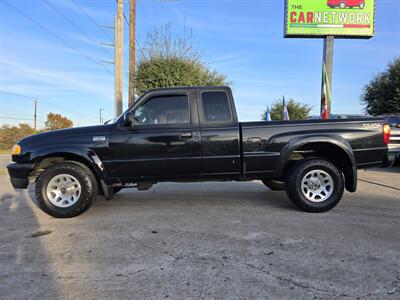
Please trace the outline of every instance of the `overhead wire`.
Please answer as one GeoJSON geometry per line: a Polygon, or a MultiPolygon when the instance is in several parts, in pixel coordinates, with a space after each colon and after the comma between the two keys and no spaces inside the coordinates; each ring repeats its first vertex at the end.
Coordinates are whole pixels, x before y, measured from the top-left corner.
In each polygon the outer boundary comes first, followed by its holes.
{"type": "MultiPolygon", "coordinates": [[[[34,121],[34,119],[32,118],[21,118],[17,117],[19,118],[15,117],[5,117],[1,115],[0,114],[0,119],[15,120],[30,121],[34,121]]],[[[46,122],[42,120],[36,119],[36,121],[38,121],[42,123],[46,123],[46,122]]]]}
{"type": "Polygon", "coordinates": [[[145,10],[145,8],[142,2],[140,1],[138,1],[139,5],[142,7],[143,13],[145,17],[146,23],[147,21],[147,25],[150,29],[150,24],[149,20],[147,16],[147,14],[145,10]]]}
{"type": "Polygon", "coordinates": [[[107,72],[113,75],[113,73],[103,65],[97,61],[97,60],[90,56],[84,53],[78,48],[74,46],[58,35],[52,31],[47,28],[43,25],[25,13],[15,6],[11,4],[8,0],[3,0],[3,4],[4,3],[14,10],[19,14],[27,19],[40,28],[44,31],[51,35],[58,40],[88,60],[97,65],[101,67],[107,72]]]}
{"type": "Polygon", "coordinates": [[[105,30],[104,29],[101,25],[97,23],[95,19],[88,14],[76,0],[71,0],[80,11],[89,18],[92,22],[93,23],[102,31],[104,35],[108,37],[110,41],[114,41],[114,38],[110,36],[108,32],[105,30]]]}
{"type": "Polygon", "coordinates": [[[100,43],[95,40],[77,25],[72,21],[64,14],[57,8],[47,0],[41,0],[43,1],[58,14],[63,18],[72,26],[82,34],[91,42],[93,43],[101,49],[108,57],[112,58],[110,54],[100,43]]]}
{"type": "Polygon", "coordinates": [[[13,95],[19,97],[30,99],[32,100],[37,99],[50,105],[56,107],[63,109],[75,114],[79,114],[86,117],[89,117],[90,119],[97,120],[98,118],[89,114],[78,111],[68,108],[65,106],[59,104],[55,104],[52,102],[42,98],[43,97],[35,97],[35,96],[18,93],[13,92],[4,90],[0,90],[0,93],[13,95]]]}

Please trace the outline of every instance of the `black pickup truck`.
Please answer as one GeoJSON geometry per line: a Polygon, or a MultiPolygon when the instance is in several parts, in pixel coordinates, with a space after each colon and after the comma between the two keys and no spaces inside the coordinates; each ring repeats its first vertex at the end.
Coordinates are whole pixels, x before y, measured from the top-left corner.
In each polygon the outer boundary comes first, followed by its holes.
{"type": "Polygon", "coordinates": [[[302,210],[313,212],[322,212],[333,208],[341,199],[345,188],[350,192],[355,192],[357,185],[357,169],[381,166],[387,163],[388,151],[387,145],[389,136],[388,127],[381,118],[258,122],[238,122],[231,90],[227,87],[188,87],[156,89],[148,91],[130,108],[113,123],[104,125],[60,130],[37,134],[23,139],[14,146],[12,156],[13,163],[7,167],[14,188],[27,188],[29,182],[35,183],[35,203],[45,212],[55,217],[72,217],[80,214],[90,207],[99,193],[110,199],[123,188],[135,186],[140,190],[147,190],[155,183],[165,181],[187,182],[192,181],[237,181],[260,180],[272,190],[286,190],[289,199],[302,210]]]}

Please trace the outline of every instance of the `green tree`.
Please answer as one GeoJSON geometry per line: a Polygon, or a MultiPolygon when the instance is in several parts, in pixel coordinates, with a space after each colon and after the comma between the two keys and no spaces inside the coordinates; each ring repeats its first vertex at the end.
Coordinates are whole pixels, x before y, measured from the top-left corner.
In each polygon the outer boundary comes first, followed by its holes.
{"type": "Polygon", "coordinates": [[[73,122],[67,118],[62,116],[63,115],[53,113],[49,113],[48,115],[47,113],[47,119],[45,123],[46,129],[47,130],[53,130],[58,129],[69,128],[73,126],[73,122]]]}
{"type": "Polygon", "coordinates": [[[13,145],[19,141],[21,139],[27,136],[31,135],[35,133],[34,129],[27,124],[20,124],[17,126],[3,125],[0,129],[0,149],[3,150],[7,150],[11,149],[13,145]]]}
{"type": "MultiPolygon", "coordinates": [[[[300,103],[292,99],[290,99],[290,100],[286,102],[287,108],[289,114],[290,120],[300,120],[307,119],[311,110],[311,108],[309,105],[300,103]]],[[[278,101],[274,102],[270,110],[271,119],[274,120],[283,120],[283,101],[281,100],[276,100],[278,101]]],[[[265,120],[265,116],[266,110],[265,110],[262,115],[262,120],[265,120]]]]}
{"type": "Polygon", "coordinates": [[[400,56],[392,61],[394,62],[389,63],[386,70],[376,75],[374,79],[364,87],[360,102],[365,105],[365,111],[371,115],[379,115],[387,113],[400,113],[400,56]]]}
{"type": "Polygon", "coordinates": [[[168,24],[155,29],[147,35],[147,39],[143,48],[142,55],[139,59],[136,74],[136,93],[139,95],[152,88],[162,87],[189,86],[203,85],[207,86],[218,85],[229,85],[225,76],[219,73],[214,70],[210,70],[205,62],[201,60],[201,53],[194,45],[192,34],[181,36],[173,35],[169,24],[168,24]]]}

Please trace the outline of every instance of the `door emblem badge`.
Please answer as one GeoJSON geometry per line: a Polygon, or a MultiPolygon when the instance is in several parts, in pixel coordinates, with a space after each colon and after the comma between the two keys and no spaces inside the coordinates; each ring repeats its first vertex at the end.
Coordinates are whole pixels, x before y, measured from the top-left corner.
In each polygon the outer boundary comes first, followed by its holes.
{"type": "Polygon", "coordinates": [[[93,141],[105,141],[106,139],[106,137],[104,136],[94,136],[93,139],[93,141]]]}

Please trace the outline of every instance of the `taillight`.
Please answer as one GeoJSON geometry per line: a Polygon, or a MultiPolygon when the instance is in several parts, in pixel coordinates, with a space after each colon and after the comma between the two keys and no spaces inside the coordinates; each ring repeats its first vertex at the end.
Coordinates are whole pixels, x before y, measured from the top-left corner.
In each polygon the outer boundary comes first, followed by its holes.
{"type": "Polygon", "coordinates": [[[388,124],[384,124],[383,129],[384,138],[384,142],[387,146],[389,144],[390,134],[390,126],[388,124]]]}

